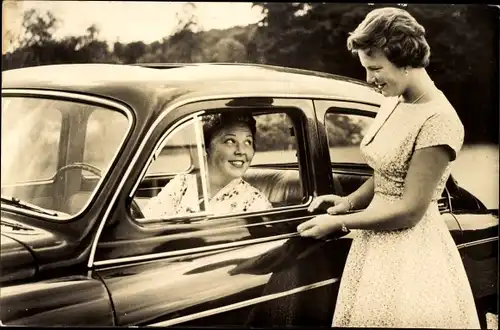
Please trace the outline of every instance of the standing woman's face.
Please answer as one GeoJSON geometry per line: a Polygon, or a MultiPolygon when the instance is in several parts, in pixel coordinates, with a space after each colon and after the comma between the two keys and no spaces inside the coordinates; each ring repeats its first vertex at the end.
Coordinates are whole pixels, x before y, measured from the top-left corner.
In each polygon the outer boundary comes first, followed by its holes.
{"type": "Polygon", "coordinates": [[[372,50],[370,53],[365,50],[359,50],[358,55],[361,65],[365,68],[367,75],[366,79],[369,84],[375,85],[382,94],[387,97],[390,96],[399,96],[407,89],[407,77],[403,68],[399,68],[389,61],[383,52],[379,50],[372,50]]]}
{"type": "Polygon", "coordinates": [[[246,125],[242,123],[237,123],[224,127],[220,130],[216,132],[210,142],[210,146],[208,150],[208,163],[210,171],[210,175],[220,175],[225,177],[228,181],[242,177],[247,170],[255,154],[253,137],[250,128],[246,125]]]}

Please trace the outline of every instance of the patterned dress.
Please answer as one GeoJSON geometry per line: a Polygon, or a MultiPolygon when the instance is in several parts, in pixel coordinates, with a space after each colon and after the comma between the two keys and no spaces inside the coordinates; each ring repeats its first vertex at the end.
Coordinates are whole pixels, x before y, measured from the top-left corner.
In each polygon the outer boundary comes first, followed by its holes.
{"type": "MultiPolygon", "coordinates": [[[[354,238],[343,273],[332,326],[353,327],[415,327],[455,328],[459,329],[480,327],[470,285],[458,250],[438,209],[437,202],[441,195],[451,171],[451,162],[446,169],[436,188],[431,202],[423,218],[413,228],[391,231],[353,230],[354,238]]],[[[374,197],[368,208],[381,208],[402,198],[409,163],[415,149],[447,144],[454,158],[462,146],[464,134],[463,126],[455,111],[442,92],[439,98],[424,104],[410,104],[400,103],[397,98],[387,98],[361,143],[361,150],[367,162],[374,169],[374,197]]]]}
{"type": "MultiPolygon", "coordinates": [[[[179,174],[172,179],[160,192],[157,196],[153,197],[147,204],[143,211],[146,218],[160,218],[197,212],[201,211],[196,175],[192,174],[179,174]]],[[[268,200],[260,191],[242,179],[238,178],[233,180],[220,190],[209,200],[207,212],[221,214],[256,211],[268,209],[272,208],[272,204],[268,200]]]]}

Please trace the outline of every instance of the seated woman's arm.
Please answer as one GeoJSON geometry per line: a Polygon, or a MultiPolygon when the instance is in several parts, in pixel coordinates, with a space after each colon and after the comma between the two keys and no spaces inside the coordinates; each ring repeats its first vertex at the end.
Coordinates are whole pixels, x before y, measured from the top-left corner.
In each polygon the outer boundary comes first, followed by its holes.
{"type": "Polygon", "coordinates": [[[177,209],[181,202],[182,198],[186,192],[188,185],[188,178],[184,175],[177,175],[165,185],[158,194],[150,199],[142,211],[146,218],[161,218],[174,215],[177,213],[177,209]]]}

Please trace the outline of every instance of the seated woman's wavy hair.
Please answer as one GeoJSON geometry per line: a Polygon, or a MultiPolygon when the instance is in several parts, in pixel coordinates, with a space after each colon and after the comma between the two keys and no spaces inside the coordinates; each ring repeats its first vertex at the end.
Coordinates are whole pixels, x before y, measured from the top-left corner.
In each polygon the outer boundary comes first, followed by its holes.
{"type": "MultiPolygon", "coordinates": [[[[208,151],[212,138],[216,132],[227,126],[238,123],[242,123],[248,126],[252,134],[252,137],[255,142],[256,126],[256,121],[252,115],[244,113],[224,112],[223,113],[209,114],[202,116],[204,139],[205,147],[208,151]]],[[[256,150],[254,143],[254,150],[256,150]]]]}
{"type": "Polygon", "coordinates": [[[398,67],[402,67],[409,66],[414,68],[425,67],[429,64],[430,48],[425,38],[425,28],[417,22],[416,19],[403,9],[391,7],[386,8],[381,8],[371,11],[353,32],[351,32],[347,40],[347,48],[351,53],[356,54],[358,50],[362,50],[367,51],[369,56],[371,51],[378,49],[384,53],[388,60],[398,67]]]}

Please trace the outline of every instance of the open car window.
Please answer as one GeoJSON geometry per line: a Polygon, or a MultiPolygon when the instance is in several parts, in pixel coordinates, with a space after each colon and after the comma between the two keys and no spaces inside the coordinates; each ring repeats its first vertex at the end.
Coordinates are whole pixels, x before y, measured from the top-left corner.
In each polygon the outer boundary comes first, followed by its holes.
{"type": "MultiPolygon", "coordinates": [[[[222,157],[220,153],[215,153],[205,147],[204,122],[209,116],[220,115],[222,111],[202,114],[181,124],[163,137],[154,151],[154,156],[138,186],[133,199],[141,210],[142,216],[136,219],[140,222],[161,221],[181,221],[235,213],[262,211],[272,208],[301,205],[304,199],[304,191],[300,177],[296,135],[293,122],[286,112],[261,111],[249,112],[255,120],[256,133],[252,142],[254,151],[251,159],[240,164],[235,157],[230,156],[227,162],[221,163],[217,159],[212,167],[211,157],[222,157]],[[214,172],[218,172],[217,165],[234,177],[217,191],[211,191],[214,172]]],[[[238,142],[220,140],[221,146],[238,142]]]]}
{"type": "Polygon", "coordinates": [[[351,113],[337,109],[333,109],[325,114],[325,125],[331,162],[336,163],[364,164],[366,163],[360,152],[360,144],[372,122],[373,118],[366,115],[351,113]]]}

